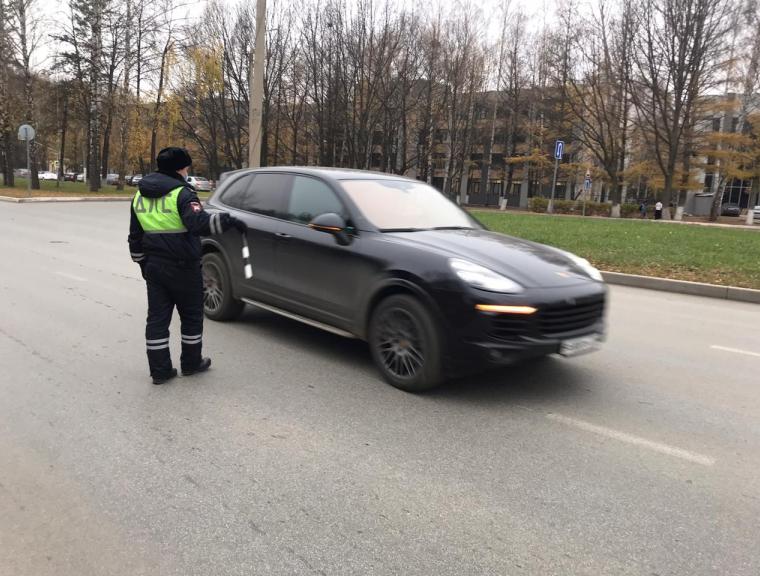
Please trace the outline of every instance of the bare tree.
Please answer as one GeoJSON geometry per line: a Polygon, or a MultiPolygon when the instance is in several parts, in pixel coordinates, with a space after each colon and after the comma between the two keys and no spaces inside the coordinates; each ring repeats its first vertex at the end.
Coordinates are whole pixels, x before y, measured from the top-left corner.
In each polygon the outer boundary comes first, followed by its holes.
{"type": "MultiPolygon", "coordinates": [[[[3,57],[0,62],[0,169],[3,175],[4,185],[10,187],[14,186],[13,157],[13,129],[11,122],[8,59],[3,57]]],[[[14,22],[14,15],[8,0],[0,0],[0,54],[12,54],[11,28],[14,22]]]]}
{"type": "Polygon", "coordinates": [[[493,161],[493,151],[496,133],[497,118],[500,101],[500,91],[502,87],[504,62],[505,61],[507,25],[509,13],[509,2],[506,0],[502,5],[502,17],[501,34],[497,56],[495,84],[495,93],[491,105],[491,122],[488,139],[486,141],[483,152],[483,160],[481,164],[480,187],[481,196],[487,201],[487,196],[491,178],[491,168],[493,161]]]}
{"type": "Polygon", "coordinates": [[[81,112],[86,124],[87,153],[85,162],[90,191],[98,191],[101,186],[101,164],[100,160],[101,130],[101,110],[103,35],[103,23],[109,0],[69,0],[69,22],[55,37],[61,45],[57,66],[73,76],[76,91],[80,96],[81,112]]]}
{"type": "MultiPolygon", "coordinates": [[[[37,18],[35,14],[35,0],[11,0],[11,6],[15,14],[16,25],[15,30],[15,39],[17,63],[24,80],[25,121],[39,129],[36,125],[36,114],[34,94],[34,79],[31,60],[40,40],[37,18]]],[[[40,188],[38,172],[39,165],[38,158],[38,135],[30,144],[30,171],[31,187],[36,190],[40,188]]]]}
{"type": "Polygon", "coordinates": [[[58,86],[58,100],[60,104],[61,115],[60,126],[60,140],[59,145],[58,168],[57,174],[59,184],[64,178],[64,170],[66,158],[66,147],[68,127],[69,117],[69,85],[62,81],[58,86]]]}
{"type": "Polygon", "coordinates": [[[422,115],[423,119],[418,140],[418,177],[432,185],[434,171],[433,161],[434,147],[434,139],[441,116],[441,107],[435,105],[438,96],[442,93],[440,87],[438,79],[439,74],[442,33],[442,17],[439,11],[434,20],[428,24],[424,39],[423,50],[424,56],[422,66],[424,77],[424,95],[422,115]]]}
{"type": "Polygon", "coordinates": [[[734,14],[735,35],[740,37],[741,46],[729,60],[729,67],[727,72],[726,91],[737,88],[739,93],[736,109],[726,114],[725,106],[720,112],[724,117],[720,123],[723,134],[717,135],[716,174],[719,183],[711,205],[710,220],[714,221],[718,219],[723,201],[726,187],[737,173],[744,173],[753,178],[752,187],[748,201],[748,206],[754,206],[753,198],[756,194],[760,172],[760,163],[753,167],[749,158],[757,156],[756,128],[752,124],[751,118],[758,109],[757,93],[760,88],[760,35],[756,34],[760,26],[760,8],[756,0],[750,0],[743,5],[743,10],[734,14]],[[737,163],[737,158],[742,161],[737,163]]]}
{"type": "Polygon", "coordinates": [[[87,7],[90,11],[89,63],[89,112],[89,167],[88,171],[89,181],[89,189],[94,192],[101,188],[100,168],[100,131],[101,85],[100,78],[101,74],[100,65],[102,50],[103,15],[105,10],[105,0],[92,0],[91,4],[87,7]]]}
{"type": "Polygon", "coordinates": [[[172,18],[172,0],[167,0],[165,14],[166,20],[164,30],[164,39],[160,54],[160,62],[158,70],[158,80],[155,99],[152,112],[151,121],[150,158],[150,165],[152,171],[156,169],[157,142],[159,125],[161,116],[162,102],[166,86],[169,64],[169,58],[175,43],[174,35],[175,31],[172,18]]]}
{"type": "Polygon", "coordinates": [[[130,125],[132,121],[132,98],[130,92],[130,86],[133,58],[131,25],[134,9],[133,0],[125,0],[125,20],[128,24],[124,29],[122,85],[119,96],[120,114],[120,152],[118,166],[119,177],[117,187],[118,191],[124,189],[129,158],[130,130],[130,125]]]}
{"type": "Polygon", "coordinates": [[[723,39],[729,20],[726,16],[731,0],[653,0],[638,4],[638,27],[641,33],[636,36],[635,73],[632,95],[637,111],[636,120],[655,153],[655,160],[664,178],[664,194],[666,210],[671,202],[679,202],[674,190],[674,180],[678,163],[682,156],[685,139],[699,99],[716,79],[716,72],[722,63],[723,39]]]}
{"type": "MultiPolygon", "coordinates": [[[[518,10],[510,17],[510,23],[507,28],[507,41],[504,59],[505,63],[504,68],[503,103],[505,115],[505,142],[504,155],[506,159],[515,157],[518,137],[518,130],[520,126],[525,102],[526,70],[527,64],[524,52],[526,19],[524,14],[518,10]]],[[[505,195],[511,194],[515,167],[515,162],[506,161],[505,195]]]]}
{"type": "Polygon", "coordinates": [[[608,5],[604,0],[600,0],[594,19],[578,38],[577,51],[581,57],[574,74],[570,74],[565,85],[566,101],[572,113],[576,137],[593,156],[605,172],[612,189],[612,202],[617,205],[622,201],[623,185],[622,174],[625,164],[629,117],[631,61],[631,49],[634,36],[634,24],[631,4],[626,2],[618,18],[608,16],[608,5]]]}
{"type": "Polygon", "coordinates": [[[104,91],[104,98],[102,111],[103,137],[101,163],[101,177],[106,179],[110,166],[110,155],[114,116],[116,111],[118,86],[123,56],[122,43],[123,29],[129,26],[124,24],[124,14],[121,10],[121,6],[112,5],[108,7],[104,15],[104,37],[106,41],[104,49],[104,60],[103,64],[105,73],[103,77],[104,91]]]}

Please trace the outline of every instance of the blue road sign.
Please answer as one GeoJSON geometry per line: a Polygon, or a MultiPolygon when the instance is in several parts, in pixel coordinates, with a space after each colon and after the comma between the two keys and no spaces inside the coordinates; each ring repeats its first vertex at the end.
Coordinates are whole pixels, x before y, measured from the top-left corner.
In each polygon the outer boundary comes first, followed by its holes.
{"type": "Polygon", "coordinates": [[[560,160],[562,159],[564,146],[564,141],[560,140],[557,140],[555,144],[555,151],[554,155],[555,159],[560,160]]]}

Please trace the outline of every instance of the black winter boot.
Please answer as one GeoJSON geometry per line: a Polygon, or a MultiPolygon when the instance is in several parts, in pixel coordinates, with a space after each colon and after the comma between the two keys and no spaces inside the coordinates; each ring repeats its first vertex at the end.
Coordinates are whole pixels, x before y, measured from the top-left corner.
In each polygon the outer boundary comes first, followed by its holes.
{"type": "Polygon", "coordinates": [[[182,372],[183,376],[189,376],[207,371],[211,364],[211,359],[207,357],[202,358],[199,364],[196,368],[188,370],[183,369],[182,372]]]}

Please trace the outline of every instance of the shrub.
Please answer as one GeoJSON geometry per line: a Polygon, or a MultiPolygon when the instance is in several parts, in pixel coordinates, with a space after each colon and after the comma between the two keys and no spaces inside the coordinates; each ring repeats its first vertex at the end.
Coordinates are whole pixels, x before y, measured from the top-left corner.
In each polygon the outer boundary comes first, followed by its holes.
{"type": "Polygon", "coordinates": [[[548,204],[548,200],[545,198],[536,196],[529,199],[529,208],[532,212],[543,213],[547,212],[548,204]]]}
{"type": "Polygon", "coordinates": [[[634,218],[639,217],[639,205],[635,204],[621,204],[621,218],[634,218]]]}
{"type": "Polygon", "coordinates": [[[579,207],[575,201],[569,200],[554,200],[554,212],[558,214],[573,214],[579,211],[579,207]]]}
{"type": "MultiPolygon", "coordinates": [[[[586,202],[585,214],[588,216],[600,216],[609,217],[611,210],[611,204],[600,202],[586,202]]],[[[582,211],[582,205],[581,208],[582,211]]]]}

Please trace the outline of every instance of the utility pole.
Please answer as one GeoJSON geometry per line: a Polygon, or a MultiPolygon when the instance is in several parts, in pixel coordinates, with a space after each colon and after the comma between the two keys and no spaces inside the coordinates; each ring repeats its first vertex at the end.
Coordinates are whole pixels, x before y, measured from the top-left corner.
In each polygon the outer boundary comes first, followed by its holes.
{"type": "Polygon", "coordinates": [[[258,168],[261,164],[263,95],[264,89],[264,77],[266,62],[266,44],[265,40],[266,28],[266,0],[257,0],[256,17],[255,45],[250,69],[249,82],[249,90],[250,94],[249,103],[249,167],[258,168]]]}

